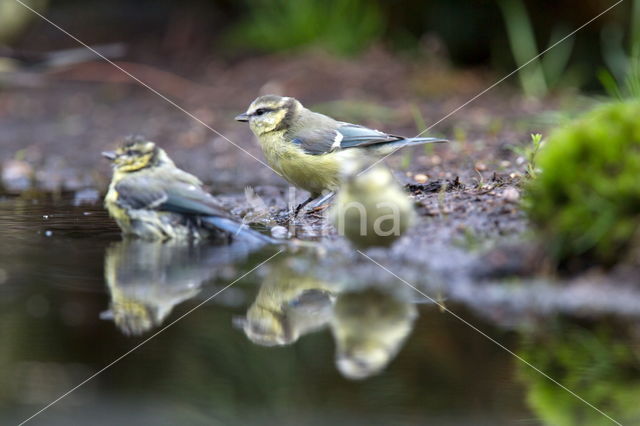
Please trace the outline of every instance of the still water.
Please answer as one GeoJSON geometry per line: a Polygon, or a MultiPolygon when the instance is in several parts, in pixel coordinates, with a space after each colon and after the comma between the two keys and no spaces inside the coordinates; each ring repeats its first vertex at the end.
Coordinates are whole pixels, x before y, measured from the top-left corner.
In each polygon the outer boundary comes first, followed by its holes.
{"type": "MultiPolygon", "coordinates": [[[[363,282],[346,259],[333,259],[330,253],[317,254],[311,249],[254,251],[243,245],[219,246],[204,244],[183,247],[123,239],[100,205],[75,205],[71,200],[29,200],[10,198],[0,203],[0,424],[18,424],[135,347],[133,351],[34,418],[27,424],[246,425],[527,425],[615,424],[607,419],[399,281],[376,270],[363,282]]],[[[446,306],[624,424],[640,424],[640,355],[637,323],[608,320],[591,321],[554,317],[544,319],[544,332],[489,323],[461,305],[441,299],[446,306]]]]}

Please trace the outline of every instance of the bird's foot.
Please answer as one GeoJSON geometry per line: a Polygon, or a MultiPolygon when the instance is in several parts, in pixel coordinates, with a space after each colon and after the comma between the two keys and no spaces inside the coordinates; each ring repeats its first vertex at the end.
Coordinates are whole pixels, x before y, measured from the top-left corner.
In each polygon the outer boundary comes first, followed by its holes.
{"type": "Polygon", "coordinates": [[[316,199],[311,203],[310,208],[315,212],[318,208],[322,207],[322,209],[326,208],[328,205],[328,201],[329,201],[335,196],[335,192],[332,191],[327,193],[316,199]]]}
{"type": "Polygon", "coordinates": [[[325,204],[314,207],[311,208],[311,212],[316,213],[322,212],[322,211],[326,210],[329,206],[328,202],[327,204],[326,202],[325,204]]]}

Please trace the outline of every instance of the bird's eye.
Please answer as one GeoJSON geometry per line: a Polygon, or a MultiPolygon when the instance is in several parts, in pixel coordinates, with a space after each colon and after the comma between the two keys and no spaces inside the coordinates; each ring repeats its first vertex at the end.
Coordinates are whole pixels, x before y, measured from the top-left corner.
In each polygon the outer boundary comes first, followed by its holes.
{"type": "Polygon", "coordinates": [[[256,110],[254,114],[258,116],[262,115],[269,111],[268,109],[264,108],[260,108],[256,110]]]}

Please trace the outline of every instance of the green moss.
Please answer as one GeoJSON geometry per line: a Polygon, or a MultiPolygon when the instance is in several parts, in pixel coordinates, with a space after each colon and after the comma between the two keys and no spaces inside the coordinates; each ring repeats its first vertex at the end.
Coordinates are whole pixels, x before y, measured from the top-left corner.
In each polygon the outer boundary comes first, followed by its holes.
{"type": "Polygon", "coordinates": [[[381,36],[384,28],[384,20],[378,3],[361,0],[299,0],[295,1],[279,0],[245,0],[247,13],[246,19],[235,26],[229,34],[229,41],[234,45],[254,48],[270,52],[279,51],[287,51],[299,48],[318,46],[338,54],[349,55],[358,53],[381,36]]]}
{"type": "Polygon", "coordinates": [[[555,259],[560,263],[579,258],[610,265],[618,261],[633,242],[637,244],[640,231],[640,101],[607,104],[597,108],[553,133],[539,155],[538,165],[543,171],[528,185],[526,206],[533,224],[541,231],[555,259]]]}

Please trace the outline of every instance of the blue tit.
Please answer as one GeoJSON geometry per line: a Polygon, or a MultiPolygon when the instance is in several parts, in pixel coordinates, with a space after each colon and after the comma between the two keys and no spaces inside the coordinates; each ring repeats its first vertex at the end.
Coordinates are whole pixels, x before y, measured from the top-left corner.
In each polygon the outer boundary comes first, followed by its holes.
{"type": "Polygon", "coordinates": [[[307,202],[318,197],[324,192],[336,191],[341,184],[340,175],[341,164],[346,154],[355,150],[359,153],[380,156],[387,155],[404,146],[448,141],[437,138],[410,138],[389,134],[362,126],[335,120],[325,115],[308,110],[297,100],[291,97],[284,97],[273,95],[264,95],[253,101],[246,112],[235,117],[236,121],[247,122],[257,138],[269,165],[286,180],[295,186],[310,192],[311,196],[307,202]]]}
{"type": "Polygon", "coordinates": [[[362,249],[370,247],[388,247],[409,229],[416,219],[416,215],[412,201],[409,196],[397,182],[389,169],[381,163],[370,166],[371,162],[361,158],[353,161],[348,161],[343,164],[344,182],[329,213],[329,217],[339,234],[348,238],[355,247],[362,249]]]}
{"type": "Polygon", "coordinates": [[[103,156],[111,160],[113,167],[113,177],[104,201],[106,208],[125,234],[132,235],[149,240],[183,240],[209,238],[230,238],[264,244],[276,241],[240,223],[227,212],[212,195],[204,191],[202,184],[198,178],[176,167],[165,151],[154,143],[138,137],[128,138],[122,146],[113,152],[103,152],[103,156]]]}

